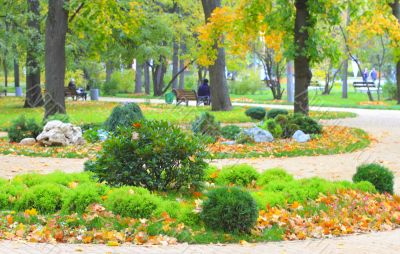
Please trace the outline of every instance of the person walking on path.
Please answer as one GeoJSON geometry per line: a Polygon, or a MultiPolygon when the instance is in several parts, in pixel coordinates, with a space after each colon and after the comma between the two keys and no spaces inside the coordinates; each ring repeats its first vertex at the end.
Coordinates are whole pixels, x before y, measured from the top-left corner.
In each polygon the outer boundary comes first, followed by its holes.
{"type": "Polygon", "coordinates": [[[377,72],[375,68],[372,68],[371,73],[370,71],[370,76],[373,82],[374,82],[374,84],[377,79],[377,72]]]}

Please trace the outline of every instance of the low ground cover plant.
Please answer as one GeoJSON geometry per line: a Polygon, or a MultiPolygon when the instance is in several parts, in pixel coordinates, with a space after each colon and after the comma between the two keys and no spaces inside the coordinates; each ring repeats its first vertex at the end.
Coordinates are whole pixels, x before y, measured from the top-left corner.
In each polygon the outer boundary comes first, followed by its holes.
{"type": "Polygon", "coordinates": [[[23,115],[21,115],[21,116],[14,120],[9,128],[7,129],[9,141],[12,142],[20,142],[22,139],[27,138],[35,138],[40,134],[42,130],[42,126],[35,121],[35,120],[30,118],[28,119],[23,115]]]}

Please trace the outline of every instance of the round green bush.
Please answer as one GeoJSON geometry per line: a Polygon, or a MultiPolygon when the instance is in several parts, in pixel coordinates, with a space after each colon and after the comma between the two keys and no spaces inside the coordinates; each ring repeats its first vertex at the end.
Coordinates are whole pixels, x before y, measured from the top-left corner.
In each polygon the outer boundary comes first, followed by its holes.
{"type": "Polygon", "coordinates": [[[235,187],[231,188],[224,187],[212,190],[208,194],[208,199],[206,199],[203,205],[203,209],[200,215],[206,226],[212,229],[231,233],[234,232],[243,232],[248,233],[255,224],[258,217],[258,211],[256,202],[248,192],[235,187]]]}
{"type": "Polygon", "coordinates": [[[239,126],[233,125],[229,125],[222,127],[221,132],[222,136],[226,139],[235,140],[235,139],[240,132],[241,132],[241,128],[239,126]]]}
{"type": "Polygon", "coordinates": [[[268,131],[272,134],[274,138],[281,138],[283,134],[283,130],[280,124],[276,123],[276,121],[272,119],[267,119],[269,120],[264,120],[260,127],[261,128],[268,131]]]}
{"type": "Polygon", "coordinates": [[[161,202],[159,198],[153,195],[147,190],[143,188],[139,187],[123,187],[121,188],[112,189],[105,202],[105,207],[110,210],[114,213],[125,217],[138,218],[150,218],[157,209],[160,203],[161,202]]]}
{"type": "Polygon", "coordinates": [[[278,109],[272,109],[268,111],[267,116],[268,119],[274,119],[277,117],[275,116],[282,115],[287,115],[289,114],[288,110],[284,109],[280,109],[276,108],[278,109]]]}
{"type": "Polygon", "coordinates": [[[266,186],[272,182],[276,181],[289,182],[294,180],[293,176],[287,173],[286,171],[282,169],[277,168],[275,169],[270,169],[263,172],[262,172],[258,178],[257,184],[261,186],[266,186]]]}
{"type": "Polygon", "coordinates": [[[100,181],[106,181],[108,184],[116,186],[126,185],[133,186],[141,186],[151,190],[179,190],[183,188],[199,187],[203,180],[204,170],[207,165],[205,161],[208,155],[203,144],[199,138],[183,131],[178,127],[164,121],[143,121],[130,128],[121,129],[114,135],[105,141],[99,154],[97,160],[85,163],[85,170],[94,172],[100,181]]]}
{"type": "Polygon", "coordinates": [[[290,116],[290,121],[292,124],[296,124],[302,131],[308,134],[318,134],[322,133],[322,124],[321,126],[318,122],[311,118],[302,114],[295,114],[290,116]]]}
{"type": "Polygon", "coordinates": [[[86,208],[90,205],[94,203],[99,203],[102,201],[101,197],[104,193],[104,188],[100,188],[100,186],[94,183],[83,183],[85,184],[80,184],[74,189],[70,191],[69,195],[64,198],[63,210],[69,213],[81,213],[85,212],[86,208]]]}
{"type": "Polygon", "coordinates": [[[10,142],[20,142],[22,139],[27,138],[35,138],[40,134],[42,130],[42,126],[36,123],[34,119],[26,119],[24,115],[21,115],[20,117],[13,121],[12,122],[11,126],[7,129],[10,142]]]}
{"type": "Polygon", "coordinates": [[[394,176],[392,172],[387,168],[381,165],[376,163],[370,164],[365,164],[358,167],[355,175],[353,175],[353,182],[358,183],[356,182],[367,181],[371,183],[375,186],[376,190],[382,193],[388,193],[393,194],[394,176]]]}
{"type": "Polygon", "coordinates": [[[221,130],[220,123],[216,121],[214,116],[208,112],[204,112],[199,115],[192,124],[192,130],[195,134],[199,134],[209,136],[216,138],[220,136],[221,134],[221,130]]]}
{"type": "Polygon", "coordinates": [[[266,115],[266,111],[265,108],[259,107],[254,107],[247,109],[245,112],[246,115],[251,118],[255,120],[262,120],[264,119],[266,115]]]}
{"type": "Polygon", "coordinates": [[[39,213],[44,214],[49,214],[54,213],[58,211],[62,208],[62,202],[63,198],[67,193],[68,189],[60,185],[48,183],[36,185],[26,191],[22,195],[20,199],[17,203],[17,210],[22,211],[29,209],[35,208],[39,213]]]}
{"type": "Polygon", "coordinates": [[[114,108],[111,114],[104,124],[107,131],[116,131],[117,127],[128,127],[132,125],[133,123],[138,122],[144,119],[144,117],[140,108],[136,103],[126,103],[128,104],[121,105],[114,108]]]}
{"type": "Polygon", "coordinates": [[[233,183],[233,184],[245,187],[250,185],[253,181],[257,181],[259,174],[254,167],[251,166],[246,164],[240,164],[238,165],[226,166],[221,169],[223,170],[220,171],[216,180],[217,183],[223,185],[228,185],[233,183]]]}

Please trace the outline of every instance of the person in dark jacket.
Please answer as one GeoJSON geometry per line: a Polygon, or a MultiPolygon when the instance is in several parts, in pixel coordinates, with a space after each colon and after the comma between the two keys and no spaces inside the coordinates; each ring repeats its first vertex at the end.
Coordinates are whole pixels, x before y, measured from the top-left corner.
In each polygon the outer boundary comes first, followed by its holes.
{"type": "Polygon", "coordinates": [[[197,93],[200,100],[204,102],[205,105],[209,105],[210,103],[210,96],[211,96],[210,92],[210,88],[208,84],[210,82],[206,79],[204,79],[202,85],[200,85],[198,89],[198,93],[197,93]]]}
{"type": "Polygon", "coordinates": [[[376,81],[378,77],[377,72],[375,68],[372,68],[372,71],[370,72],[370,76],[373,82],[375,82],[376,81]]]}

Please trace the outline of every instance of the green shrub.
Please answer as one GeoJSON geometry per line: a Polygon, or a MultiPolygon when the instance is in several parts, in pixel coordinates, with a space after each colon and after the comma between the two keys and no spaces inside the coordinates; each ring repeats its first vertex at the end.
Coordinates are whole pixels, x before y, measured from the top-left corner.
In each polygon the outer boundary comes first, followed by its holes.
{"type": "Polygon", "coordinates": [[[281,138],[283,134],[283,130],[281,126],[272,119],[267,119],[269,120],[264,120],[260,127],[261,128],[268,131],[272,134],[274,138],[281,138]]]}
{"type": "Polygon", "coordinates": [[[205,169],[204,174],[204,180],[208,182],[215,182],[216,179],[219,174],[220,170],[215,166],[212,166],[210,165],[205,169]]]}
{"type": "Polygon", "coordinates": [[[177,219],[177,222],[182,223],[183,223],[188,226],[196,226],[201,225],[201,219],[199,214],[194,212],[194,207],[188,206],[183,206],[177,219]]]}
{"type": "Polygon", "coordinates": [[[88,142],[91,143],[95,143],[100,141],[100,138],[98,134],[98,128],[92,128],[94,129],[89,129],[84,131],[83,134],[84,139],[88,142]]]}
{"type": "Polygon", "coordinates": [[[66,114],[57,114],[59,113],[52,115],[47,117],[47,118],[43,120],[43,123],[44,125],[51,121],[57,120],[62,122],[65,123],[70,123],[70,119],[68,115],[66,114]]]}
{"type": "Polygon", "coordinates": [[[94,182],[92,173],[85,172],[83,173],[67,173],[60,171],[56,171],[46,175],[35,173],[20,175],[15,177],[12,181],[13,184],[22,184],[28,186],[26,187],[31,187],[37,185],[47,183],[59,184],[68,187],[69,183],[75,182],[80,184],[83,183],[94,182]]]}
{"type": "Polygon", "coordinates": [[[269,191],[261,190],[263,191],[258,191],[250,193],[255,200],[257,204],[259,209],[265,209],[268,205],[272,207],[275,206],[282,206],[285,204],[286,200],[284,193],[280,192],[269,191]]]}
{"type": "Polygon", "coordinates": [[[228,188],[224,187],[213,190],[208,193],[208,199],[204,200],[203,209],[200,215],[206,226],[212,229],[219,230],[230,233],[235,232],[250,232],[258,217],[258,209],[255,201],[249,193],[238,188],[228,188]]]}
{"type": "Polygon", "coordinates": [[[215,138],[220,136],[221,134],[221,130],[220,123],[216,121],[214,116],[207,112],[204,112],[199,115],[192,124],[192,130],[194,133],[213,137],[215,138]]]}
{"type": "Polygon", "coordinates": [[[397,88],[396,84],[392,81],[388,80],[382,87],[382,91],[385,98],[389,100],[395,100],[397,97],[397,88]]]}
{"type": "Polygon", "coordinates": [[[226,139],[235,140],[236,136],[241,132],[241,128],[239,126],[233,125],[228,125],[223,127],[222,126],[221,132],[222,136],[226,139]]]}
{"type": "Polygon", "coordinates": [[[118,92],[118,85],[117,81],[113,80],[109,80],[111,81],[105,82],[104,83],[102,87],[102,90],[105,95],[115,96],[118,92]]]}
{"type": "Polygon", "coordinates": [[[246,115],[254,120],[262,120],[264,119],[266,115],[266,111],[265,108],[259,107],[254,107],[247,109],[245,112],[246,115]]]}
{"type": "Polygon", "coordinates": [[[142,186],[152,190],[166,190],[173,189],[178,190],[183,188],[200,186],[204,175],[204,169],[207,165],[204,160],[208,155],[202,142],[196,137],[184,132],[178,127],[164,121],[143,121],[130,128],[121,129],[118,133],[106,140],[103,144],[102,149],[96,161],[85,163],[85,169],[93,172],[99,177],[100,181],[105,181],[109,184],[114,185],[123,185],[142,186]]]}
{"type": "Polygon", "coordinates": [[[27,138],[35,138],[40,134],[42,130],[42,126],[36,123],[34,119],[26,119],[24,115],[21,115],[21,116],[13,121],[12,122],[11,126],[7,129],[10,142],[20,142],[22,139],[27,138]]]}
{"type": "Polygon", "coordinates": [[[266,186],[272,182],[276,181],[289,182],[294,180],[293,176],[289,174],[284,170],[279,168],[275,168],[277,169],[270,169],[263,172],[262,172],[258,178],[257,184],[261,186],[266,186]]]}
{"type": "Polygon", "coordinates": [[[267,116],[268,119],[274,119],[277,117],[275,116],[282,115],[287,115],[290,113],[285,109],[272,109],[268,111],[267,116]]]}
{"type": "Polygon", "coordinates": [[[49,214],[54,213],[60,210],[62,206],[62,201],[64,196],[67,195],[67,188],[56,184],[47,183],[43,184],[36,185],[30,188],[22,194],[20,199],[17,203],[17,210],[22,211],[34,208],[40,213],[45,214],[49,214]]]}
{"type": "Polygon", "coordinates": [[[112,189],[105,202],[105,206],[110,210],[116,214],[126,217],[137,218],[150,218],[155,211],[158,207],[160,203],[160,199],[152,194],[147,190],[143,188],[139,187],[123,187],[116,189],[112,189]]]}
{"type": "Polygon", "coordinates": [[[356,182],[367,181],[371,183],[375,186],[376,190],[382,193],[386,193],[385,192],[393,194],[394,176],[392,172],[387,168],[381,165],[376,163],[370,164],[365,164],[358,167],[355,175],[353,175],[353,181],[356,182]]]}
{"type": "Polygon", "coordinates": [[[131,70],[117,71],[112,74],[110,82],[115,84],[115,92],[118,93],[127,93],[132,92],[132,83],[134,79],[135,81],[135,74],[134,70],[130,69],[131,70]]]}
{"type": "Polygon", "coordinates": [[[69,214],[75,212],[79,213],[83,213],[89,205],[94,203],[98,203],[102,202],[101,197],[104,193],[104,188],[99,188],[99,185],[92,183],[85,183],[83,184],[79,184],[75,189],[71,190],[68,196],[64,198],[63,210],[69,214]]]}
{"type": "Polygon", "coordinates": [[[248,76],[248,75],[241,80],[229,81],[229,89],[232,94],[239,95],[243,95],[254,94],[262,89],[264,85],[262,81],[260,79],[258,75],[252,75],[248,76]]]}
{"type": "Polygon", "coordinates": [[[236,143],[239,144],[251,144],[255,143],[254,138],[248,135],[243,132],[242,132],[238,134],[236,138],[236,143]]]}
{"type": "Polygon", "coordinates": [[[354,184],[354,189],[360,190],[360,191],[372,193],[376,193],[376,189],[374,185],[371,183],[367,181],[361,181],[354,184]]]}
{"type": "Polygon", "coordinates": [[[226,166],[221,169],[223,170],[220,171],[216,180],[217,183],[223,185],[228,185],[232,183],[236,185],[242,186],[245,187],[251,185],[253,181],[257,181],[259,174],[254,167],[251,166],[246,164],[240,164],[238,165],[226,166]]]}
{"type": "Polygon", "coordinates": [[[301,130],[306,133],[309,134],[318,134],[322,133],[322,126],[317,122],[311,118],[300,114],[295,114],[293,115],[277,115],[275,119],[275,122],[279,124],[282,128],[283,132],[282,136],[285,138],[291,138],[293,135],[297,130],[301,130]]]}
{"type": "Polygon", "coordinates": [[[116,131],[117,127],[128,127],[132,125],[134,123],[140,121],[144,119],[144,117],[140,108],[136,103],[126,103],[128,104],[121,105],[114,108],[111,114],[105,123],[105,128],[109,131],[116,131]]]}

